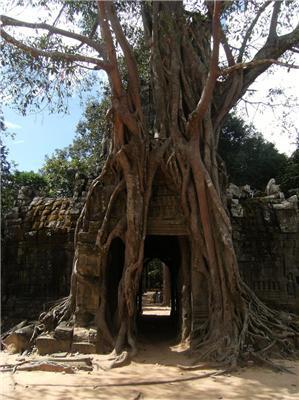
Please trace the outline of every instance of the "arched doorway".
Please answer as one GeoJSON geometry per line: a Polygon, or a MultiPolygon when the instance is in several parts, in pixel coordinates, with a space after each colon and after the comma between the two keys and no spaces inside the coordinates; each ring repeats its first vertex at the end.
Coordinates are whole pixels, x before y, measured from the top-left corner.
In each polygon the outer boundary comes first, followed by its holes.
{"type": "MultiPolygon", "coordinates": [[[[183,300],[182,295],[184,291],[186,274],[184,271],[188,266],[189,248],[186,237],[171,235],[148,235],[145,240],[144,249],[144,265],[142,277],[140,284],[140,291],[137,297],[137,303],[139,310],[139,314],[137,318],[138,335],[140,339],[153,342],[173,339],[174,340],[180,337],[183,329],[182,327],[183,317],[182,312],[183,300]]],[[[184,296],[188,296],[191,294],[185,292],[184,296]]]]}
{"type": "Polygon", "coordinates": [[[171,307],[171,275],[170,268],[163,261],[158,258],[154,258],[150,259],[148,258],[144,260],[144,266],[142,275],[141,286],[140,290],[142,295],[142,298],[139,304],[139,311],[145,313],[145,305],[149,310],[150,304],[156,305],[158,307],[162,307],[167,308],[163,311],[170,313],[171,307]]]}

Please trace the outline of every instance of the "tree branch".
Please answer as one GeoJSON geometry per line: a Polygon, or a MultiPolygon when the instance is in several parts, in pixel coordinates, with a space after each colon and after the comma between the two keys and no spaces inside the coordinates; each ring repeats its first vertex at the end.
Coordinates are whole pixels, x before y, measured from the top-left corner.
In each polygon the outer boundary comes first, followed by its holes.
{"type": "Polygon", "coordinates": [[[141,2],[141,12],[144,30],[144,34],[147,45],[150,46],[151,39],[152,33],[152,17],[151,13],[149,9],[149,6],[147,2],[141,2]]]}
{"type": "Polygon", "coordinates": [[[221,42],[223,46],[223,48],[225,52],[228,63],[229,66],[233,66],[235,63],[235,62],[231,49],[229,45],[225,34],[223,30],[221,28],[221,42]]]}
{"type": "Polygon", "coordinates": [[[141,113],[140,85],[139,81],[139,77],[137,65],[132,49],[125,36],[122,28],[118,18],[116,12],[113,2],[109,2],[108,11],[109,18],[111,22],[113,30],[120,45],[123,51],[123,52],[127,66],[127,69],[129,81],[129,88],[132,94],[132,99],[134,103],[136,110],[141,113]]]}
{"type": "MultiPolygon", "coordinates": [[[[256,64],[250,68],[247,68],[244,74],[244,81],[241,95],[243,95],[252,82],[262,73],[269,68],[269,66],[273,63],[280,65],[278,59],[281,56],[288,50],[291,50],[293,46],[299,42],[299,23],[296,28],[291,32],[287,34],[277,37],[274,45],[271,41],[266,43],[256,54],[251,62],[256,64]],[[263,62],[263,60],[272,60],[272,62],[263,62]]],[[[288,64],[283,66],[291,67],[288,64]]]]}
{"type": "Polygon", "coordinates": [[[108,22],[106,11],[106,3],[108,2],[102,0],[98,0],[98,14],[101,31],[105,43],[105,47],[107,55],[108,61],[113,66],[109,74],[110,81],[113,94],[119,98],[122,94],[122,89],[123,91],[122,84],[120,74],[118,68],[116,53],[113,41],[112,36],[108,22]]]}
{"type": "Polygon", "coordinates": [[[162,10],[160,10],[162,3],[158,2],[152,2],[152,30],[151,45],[152,69],[153,91],[153,98],[156,111],[155,120],[155,127],[159,133],[160,138],[166,136],[165,112],[164,111],[166,108],[166,98],[165,98],[167,91],[166,86],[166,81],[164,71],[162,58],[159,45],[161,41],[159,33],[159,20],[161,17],[162,10]]]}
{"type": "Polygon", "coordinates": [[[275,59],[263,59],[259,60],[255,60],[245,63],[239,63],[227,68],[223,69],[220,70],[219,75],[220,76],[225,76],[230,74],[238,70],[252,68],[260,65],[269,64],[274,64],[285,67],[295,69],[299,69],[299,65],[291,64],[283,62],[281,62],[275,59]]]}
{"type": "Polygon", "coordinates": [[[123,124],[127,126],[130,132],[137,136],[140,132],[140,130],[136,119],[130,111],[127,102],[127,96],[124,91],[118,67],[116,52],[108,20],[106,9],[108,5],[109,1],[98,0],[98,14],[101,30],[105,45],[108,60],[112,66],[109,76],[110,84],[114,98],[112,100],[112,105],[115,112],[114,128],[115,142],[117,146],[123,144],[123,137],[124,135],[123,124]]]}
{"type": "Polygon", "coordinates": [[[0,32],[5,41],[10,44],[22,50],[26,53],[30,55],[35,58],[41,56],[41,57],[50,58],[54,60],[64,60],[72,62],[77,61],[89,63],[96,65],[100,69],[102,69],[108,72],[111,70],[111,65],[93,57],[86,56],[79,54],[74,54],[64,53],[57,51],[47,51],[43,50],[27,45],[11,36],[0,27],[0,32]]]}
{"type": "Polygon", "coordinates": [[[195,110],[189,115],[188,123],[187,128],[188,130],[203,117],[208,108],[212,96],[218,74],[219,45],[220,43],[220,17],[222,5],[222,1],[214,1],[214,7],[212,23],[212,28],[213,46],[210,63],[210,71],[200,99],[195,110]]]}
{"type": "MultiPolygon", "coordinates": [[[[60,18],[66,6],[66,3],[64,3],[57,16],[54,21],[52,25],[54,27],[60,18]]],[[[51,35],[51,32],[49,32],[48,37],[51,35]]]]}
{"type": "MultiPolygon", "coordinates": [[[[96,32],[97,30],[98,24],[99,24],[97,19],[96,19],[89,34],[88,33],[88,38],[91,39],[92,39],[92,38],[96,32]]],[[[84,44],[85,43],[80,43],[76,49],[77,50],[79,50],[84,44]]],[[[98,45],[101,47],[101,55],[103,52],[102,43],[98,45]]]]}
{"type": "MultiPolygon", "coordinates": [[[[259,18],[264,11],[272,1],[266,1],[260,8],[256,14],[256,15],[249,27],[244,37],[242,44],[240,48],[239,54],[237,60],[238,64],[239,63],[242,61],[246,46],[249,39],[253,31],[253,30],[257,23],[259,19],[259,18]]],[[[280,1],[277,2],[280,3],[280,1]]]]}
{"type": "Polygon", "coordinates": [[[33,29],[40,29],[49,31],[52,34],[56,34],[76,40],[88,45],[96,50],[101,54],[102,52],[102,48],[101,44],[93,40],[86,36],[72,32],[44,23],[31,23],[19,20],[4,15],[0,17],[2,24],[2,26],[12,26],[23,27],[33,29]]]}
{"type": "Polygon", "coordinates": [[[275,1],[273,8],[273,11],[271,20],[270,24],[269,33],[267,41],[275,40],[277,37],[277,33],[276,31],[279,13],[280,13],[281,5],[282,2],[280,1],[275,1]]]}

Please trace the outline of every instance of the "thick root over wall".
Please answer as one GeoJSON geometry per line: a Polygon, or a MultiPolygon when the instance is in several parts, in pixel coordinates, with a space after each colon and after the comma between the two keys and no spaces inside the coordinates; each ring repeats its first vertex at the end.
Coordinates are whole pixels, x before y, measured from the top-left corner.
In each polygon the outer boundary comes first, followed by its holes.
{"type": "Polygon", "coordinates": [[[192,347],[197,359],[201,361],[206,360],[213,360],[229,366],[235,366],[239,364],[246,364],[249,360],[266,365],[272,368],[282,369],[269,360],[270,358],[281,359],[288,359],[299,356],[298,346],[299,342],[299,320],[298,316],[278,311],[271,309],[262,302],[257,297],[247,285],[241,281],[240,285],[242,293],[241,295],[243,300],[242,315],[236,315],[235,320],[233,324],[228,324],[227,329],[219,324],[219,330],[209,331],[209,321],[202,325],[198,331],[194,333],[193,343],[192,347]]]}
{"type": "MultiPolygon", "coordinates": [[[[184,8],[183,2],[173,1],[140,2],[150,62],[151,95],[148,100],[153,109],[144,112],[148,104],[144,102],[135,55],[122,28],[113,2],[98,1],[98,17],[105,54],[110,67],[108,72],[112,95],[111,122],[111,146],[109,156],[101,174],[92,184],[75,232],[75,253],[70,295],[42,317],[32,337],[32,343],[39,332],[53,330],[58,323],[65,320],[78,326],[88,326],[85,310],[91,314],[99,335],[118,355],[125,351],[133,355],[137,351],[136,322],[137,311],[136,302],[144,261],[144,243],[147,233],[147,223],[154,179],[158,170],[163,173],[168,184],[177,195],[185,222],[190,248],[188,266],[183,272],[181,288],[181,340],[190,342],[191,350],[202,360],[214,360],[233,366],[248,359],[265,360],[270,356],[287,357],[294,355],[299,333],[299,325],[294,316],[273,311],[261,302],[241,279],[232,240],[232,230],[223,195],[224,191],[225,174],[217,153],[220,130],[226,115],[257,77],[269,66],[248,68],[219,79],[219,46],[222,41],[230,65],[235,62],[221,27],[222,1],[207,2],[208,13],[203,19],[200,14],[194,19],[184,8]],[[112,241],[118,237],[124,244],[124,258],[122,275],[118,285],[116,309],[109,316],[107,278],[109,251],[112,241]],[[200,325],[195,316],[194,305],[200,294],[200,279],[208,289],[208,314],[206,323],[200,325]],[[124,84],[114,43],[114,34],[123,54],[123,63],[128,81],[124,84]],[[79,301],[78,294],[85,290],[85,294],[95,290],[93,306],[84,304],[84,295],[79,301]],[[116,201],[120,198],[124,209],[121,216],[113,219],[116,201]],[[84,262],[90,255],[95,259],[87,275],[84,262]],[[85,242],[79,237],[92,235],[91,240],[85,242]],[[89,250],[82,253],[84,245],[89,250]]],[[[267,42],[262,50],[277,60],[288,48],[277,40],[275,46],[267,42]]],[[[298,41],[297,35],[285,36],[292,46],[298,41]]],[[[124,352],[120,363],[127,359],[124,352]]]]}
{"type": "MultiPolygon", "coordinates": [[[[209,331],[209,319],[195,331],[191,333],[191,350],[193,357],[194,369],[198,367],[195,363],[207,361],[208,363],[216,361],[218,366],[233,367],[240,365],[247,365],[248,361],[263,365],[278,371],[291,372],[269,359],[290,359],[299,357],[298,347],[299,337],[299,320],[297,316],[283,312],[272,310],[259,300],[247,285],[241,282],[244,299],[244,313],[241,319],[236,318],[235,323],[224,331],[219,324],[219,330],[209,331]]],[[[36,327],[31,342],[33,346],[36,336],[45,331],[52,330],[59,322],[66,321],[72,324],[71,300],[67,298],[56,305],[44,315],[41,316],[40,322],[36,327]]],[[[114,350],[111,354],[111,368],[119,367],[127,364],[136,354],[136,347],[134,344],[134,351],[130,348],[118,352],[114,350]]]]}
{"type": "MultiPolygon", "coordinates": [[[[192,209],[189,205],[189,218],[192,232],[198,235],[199,240],[191,240],[191,268],[200,268],[200,272],[208,278],[209,294],[209,314],[205,323],[195,326],[189,321],[191,327],[181,339],[190,343],[190,349],[194,356],[194,361],[215,361],[226,366],[234,366],[245,363],[250,360],[273,367],[269,358],[288,358],[297,356],[296,347],[299,342],[299,319],[294,315],[273,310],[260,301],[250,288],[246,285],[238,274],[237,265],[230,240],[223,240],[218,247],[214,243],[215,261],[215,266],[207,261],[208,253],[206,246],[200,246],[199,241],[205,241],[204,233],[199,232],[198,225],[192,224],[192,209]],[[214,272],[213,268],[223,269],[221,279],[217,278],[216,283],[211,281],[214,272]],[[221,263],[217,255],[221,253],[224,259],[221,263]],[[199,252],[199,247],[204,250],[199,252]]],[[[133,290],[125,289],[126,285],[131,288],[130,283],[131,276],[128,272],[132,266],[127,266],[127,274],[125,270],[119,285],[118,319],[116,323],[117,329],[112,333],[105,318],[105,310],[99,310],[100,319],[98,329],[102,337],[107,337],[114,350],[111,356],[111,367],[123,365],[136,354],[138,339],[135,328],[136,309],[134,305],[142,267],[143,241],[140,241],[141,251],[136,269],[137,275],[133,290]]],[[[52,331],[61,321],[66,321],[71,325],[75,324],[77,271],[74,267],[72,279],[71,294],[42,315],[32,337],[32,345],[37,335],[44,331],[52,331]]],[[[118,235],[126,229],[125,223],[120,230],[117,223],[115,230],[104,234],[104,229],[100,230],[100,239],[103,247],[101,268],[107,268],[105,254],[114,235],[118,235]]],[[[100,180],[99,178],[92,186],[84,209],[78,223],[76,242],[78,241],[78,235],[90,205],[88,201],[92,198],[92,192],[100,180]]],[[[114,201],[117,197],[114,190],[109,200],[102,226],[107,229],[107,219],[112,208],[111,197],[114,201]]],[[[115,189],[120,193],[123,185],[117,184],[115,189]]],[[[102,298],[100,304],[106,303],[104,294],[100,294],[102,298]]],[[[219,215],[219,210],[215,210],[215,216],[219,215]]],[[[198,206],[194,202],[192,207],[198,206]]],[[[151,174],[151,183],[154,178],[151,174]]],[[[148,200],[151,195],[147,194],[148,200]]]]}
{"type": "MultiPolygon", "coordinates": [[[[271,309],[258,299],[248,286],[242,283],[242,287],[244,291],[244,313],[241,319],[236,318],[235,323],[224,331],[219,324],[219,329],[211,332],[209,328],[209,319],[195,331],[191,333],[191,353],[194,365],[193,369],[197,367],[196,363],[200,362],[216,362],[218,366],[233,367],[240,365],[248,365],[248,361],[263,365],[278,371],[291,372],[270,359],[291,359],[299,357],[298,345],[299,341],[299,320],[297,316],[271,309]]],[[[40,323],[37,327],[31,342],[33,344],[37,335],[46,330],[46,326],[52,328],[61,321],[70,321],[71,312],[69,299],[53,307],[46,315],[42,316],[40,323]]],[[[111,368],[119,367],[127,364],[136,354],[137,348],[134,343],[134,347],[111,352],[111,368]]]]}

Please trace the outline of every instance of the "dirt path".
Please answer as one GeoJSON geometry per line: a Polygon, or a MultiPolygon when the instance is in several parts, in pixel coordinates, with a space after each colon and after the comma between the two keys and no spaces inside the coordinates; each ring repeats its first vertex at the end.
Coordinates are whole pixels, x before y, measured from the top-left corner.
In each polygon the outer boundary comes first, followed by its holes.
{"type": "MultiPolygon", "coordinates": [[[[173,346],[168,347],[164,344],[150,345],[145,343],[141,346],[139,355],[134,362],[127,366],[113,370],[105,371],[98,367],[108,365],[105,356],[93,355],[94,370],[90,372],[80,371],[73,375],[60,373],[15,371],[15,374],[9,373],[2,373],[0,377],[2,398],[6,400],[58,400],[117,399],[132,400],[143,399],[196,400],[201,399],[206,400],[213,399],[242,400],[257,399],[264,400],[268,399],[275,400],[299,399],[299,362],[286,362],[285,365],[289,366],[296,375],[276,373],[269,370],[255,367],[244,369],[228,375],[198,379],[201,375],[212,371],[181,371],[176,367],[177,363],[188,363],[188,359],[183,349],[173,346]],[[153,384],[154,381],[168,381],[167,383],[153,384]],[[171,382],[179,378],[183,379],[179,382],[171,382]]],[[[9,355],[3,352],[1,356],[1,364],[17,361],[18,355],[9,355]]]]}
{"type": "MultiPolygon", "coordinates": [[[[178,369],[177,364],[190,365],[190,360],[185,349],[175,345],[175,328],[168,318],[169,308],[151,305],[146,307],[143,318],[139,326],[141,336],[138,355],[130,365],[106,371],[102,369],[108,366],[107,356],[99,355],[92,355],[94,368],[91,372],[80,371],[73,375],[61,373],[45,372],[33,372],[17,371],[13,374],[8,372],[0,374],[0,392],[4,400],[89,400],[93,399],[114,400],[153,400],[208,400],[213,399],[236,400],[299,400],[299,361],[282,363],[291,369],[295,374],[288,374],[276,373],[269,370],[256,367],[241,369],[234,373],[219,376],[199,378],[203,375],[217,371],[209,370],[185,371],[178,369]]],[[[1,352],[0,357],[0,364],[10,363],[15,364],[20,356],[1,352]]],[[[32,354],[31,358],[43,359],[48,358],[32,354]]]]}

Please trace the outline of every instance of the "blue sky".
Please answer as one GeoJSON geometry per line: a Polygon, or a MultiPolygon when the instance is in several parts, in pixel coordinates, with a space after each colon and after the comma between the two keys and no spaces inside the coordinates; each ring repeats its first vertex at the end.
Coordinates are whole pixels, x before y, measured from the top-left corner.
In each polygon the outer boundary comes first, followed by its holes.
{"type": "Polygon", "coordinates": [[[55,149],[64,147],[70,144],[74,138],[76,126],[82,116],[84,109],[84,105],[82,106],[78,97],[73,97],[69,102],[69,110],[68,114],[48,114],[47,110],[33,114],[34,113],[24,116],[7,107],[3,107],[4,118],[9,132],[15,132],[15,139],[4,138],[4,142],[9,149],[9,160],[13,160],[18,164],[16,169],[29,171],[30,170],[37,171],[42,165],[46,155],[51,155],[55,149]]]}
{"type": "MultiPolygon", "coordinates": [[[[7,107],[3,107],[4,118],[9,132],[15,132],[14,139],[5,136],[3,140],[9,151],[8,160],[16,162],[18,171],[28,171],[32,170],[36,172],[41,168],[45,160],[45,155],[51,155],[55,149],[60,149],[72,143],[75,133],[76,127],[83,114],[85,108],[87,97],[82,105],[79,96],[75,96],[68,100],[69,110],[67,114],[60,113],[50,114],[46,108],[43,112],[34,113],[23,116],[11,108],[7,107]]],[[[278,135],[278,138],[268,135],[267,139],[275,143],[279,151],[290,154],[295,148],[295,146],[291,146],[292,140],[284,135],[278,135]]],[[[248,122],[253,122],[262,133],[269,132],[263,125],[259,126],[259,123],[269,123],[266,118],[259,117],[254,120],[245,115],[241,115],[248,122]]],[[[91,98],[93,93],[90,93],[91,98]]]]}
{"type": "MultiPolygon", "coordinates": [[[[75,128],[83,113],[85,107],[81,105],[79,97],[74,97],[69,102],[69,114],[48,114],[47,109],[42,113],[28,115],[24,117],[7,107],[3,108],[4,116],[7,125],[12,127],[9,131],[14,131],[16,135],[15,139],[5,138],[4,142],[9,147],[9,159],[16,161],[18,170],[32,170],[37,171],[43,164],[46,155],[51,155],[56,148],[63,148],[71,143],[75,134],[75,128]]],[[[243,104],[238,104],[238,113],[244,118],[247,123],[253,123],[258,130],[262,133],[267,140],[274,142],[279,151],[284,152],[290,155],[295,149],[294,138],[299,129],[298,106],[290,106],[286,104],[289,114],[287,118],[288,126],[282,117],[284,110],[284,106],[278,106],[275,110],[262,107],[259,105],[268,102],[267,94],[270,87],[281,87],[286,99],[290,99],[298,94],[298,70],[292,70],[287,73],[285,69],[276,68],[269,76],[265,75],[260,76],[251,88],[255,90],[254,95],[250,97],[251,102],[258,104],[251,106],[246,103],[246,108],[243,104]]],[[[2,2],[7,14],[13,17],[31,21],[48,17],[48,12],[40,8],[33,8],[28,4],[17,8],[7,0],[2,2]]],[[[284,104],[284,100],[279,101],[284,104]]]]}

